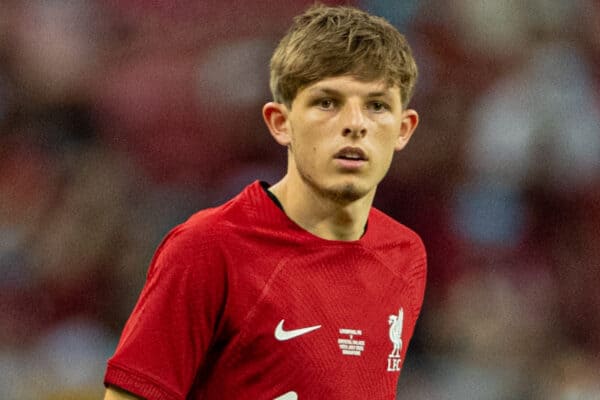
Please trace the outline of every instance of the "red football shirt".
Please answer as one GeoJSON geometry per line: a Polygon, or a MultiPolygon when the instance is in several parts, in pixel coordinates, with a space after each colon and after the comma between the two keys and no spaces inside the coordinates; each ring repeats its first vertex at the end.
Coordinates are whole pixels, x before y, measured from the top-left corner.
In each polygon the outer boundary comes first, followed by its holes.
{"type": "Polygon", "coordinates": [[[200,399],[394,399],[397,381],[422,304],[425,286],[426,258],[422,242],[415,233],[373,208],[368,218],[368,228],[362,238],[352,242],[324,240],[300,228],[271,200],[259,182],[255,182],[236,197],[220,207],[199,212],[170,233],[156,252],[141,296],[125,327],[114,356],[109,360],[105,382],[151,400],[200,399]]]}

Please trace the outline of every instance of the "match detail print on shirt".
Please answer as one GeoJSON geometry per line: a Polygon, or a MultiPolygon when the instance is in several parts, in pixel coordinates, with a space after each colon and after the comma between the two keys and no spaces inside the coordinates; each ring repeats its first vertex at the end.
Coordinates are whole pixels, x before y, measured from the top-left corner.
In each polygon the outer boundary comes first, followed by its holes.
{"type": "Polygon", "coordinates": [[[350,329],[345,329],[343,328],[339,330],[340,337],[341,336],[338,340],[338,344],[341,350],[343,355],[360,356],[364,349],[365,341],[355,337],[362,335],[362,330],[350,329]]]}

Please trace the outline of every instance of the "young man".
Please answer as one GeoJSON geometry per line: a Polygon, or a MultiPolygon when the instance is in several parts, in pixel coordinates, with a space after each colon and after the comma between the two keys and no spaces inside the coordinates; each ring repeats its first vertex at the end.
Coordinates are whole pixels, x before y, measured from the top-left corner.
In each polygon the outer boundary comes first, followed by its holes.
{"type": "Polygon", "coordinates": [[[359,399],[394,399],[397,381],[422,303],[425,285],[426,259],[423,244],[415,233],[371,207],[377,186],[388,171],[394,152],[404,148],[418,123],[418,114],[407,107],[416,77],[416,66],[404,37],[386,21],[353,8],[316,6],[296,18],[271,59],[271,84],[274,100],[263,107],[264,120],[276,141],[288,149],[287,175],[273,186],[257,181],[223,206],[197,213],[169,234],[157,251],[151,265],[146,284],[106,371],[107,399],[359,399]]]}

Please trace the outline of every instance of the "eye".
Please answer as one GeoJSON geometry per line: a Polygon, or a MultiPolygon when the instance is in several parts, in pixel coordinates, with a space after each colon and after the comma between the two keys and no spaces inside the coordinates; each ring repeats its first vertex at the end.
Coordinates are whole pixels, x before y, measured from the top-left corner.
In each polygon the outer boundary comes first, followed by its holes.
{"type": "Polygon", "coordinates": [[[368,108],[373,111],[376,112],[381,112],[387,110],[389,107],[385,103],[378,101],[374,101],[370,103],[369,104],[368,108]]]}
{"type": "Polygon", "coordinates": [[[330,110],[334,108],[335,106],[335,101],[332,99],[328,98],[325,98],[317,100],[316,105],[317,103],[318,107],[324,110],[330,110]]]}

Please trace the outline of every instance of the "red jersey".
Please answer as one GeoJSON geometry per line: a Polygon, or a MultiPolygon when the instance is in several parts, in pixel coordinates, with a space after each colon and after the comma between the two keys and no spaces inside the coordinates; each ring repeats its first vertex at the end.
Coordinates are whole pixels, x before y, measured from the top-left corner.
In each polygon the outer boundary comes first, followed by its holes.
{"type": "Polygon", "coordinates": [[[300,228],[270,198],[259,182],[255,182],[236,197],[220,207],[201,211],[169,233],[154,255],[143,291],[126,325],[115,353],[108,363],[105,382],[151,400],[199,399],[394,399],[398,379],[422,304],[425,287],[426,261],[424,246],[416,234],[376,209],[371,209],[365,234],[357,241],[338,241],[322,239],[300,228]]]}

